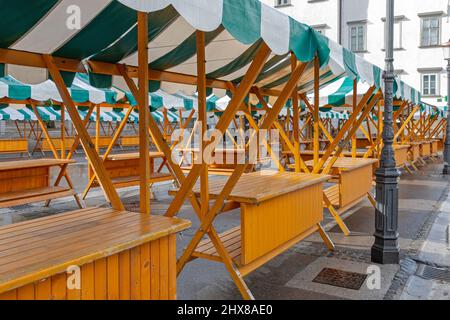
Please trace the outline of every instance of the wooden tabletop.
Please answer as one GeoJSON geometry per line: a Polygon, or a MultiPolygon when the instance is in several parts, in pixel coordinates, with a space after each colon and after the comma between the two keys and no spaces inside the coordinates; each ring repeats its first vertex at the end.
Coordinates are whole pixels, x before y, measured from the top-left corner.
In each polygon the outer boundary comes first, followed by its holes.
{"type": "MultiPolygon", "coordinates": [[[[242,149],[226,148],[217,148],[213,151],[216,153],[245,153],[246,151],[246,149],[242,149]]],[[[192,152],[199,152],[199,148],[184,148],[179,151],[192,152]]]]}
{"type": "MultiPolygon", "coordinates": [[[[109,160],[128,160],[139,159],[140,155],[138,152],[137,152],[133,153],[114,154],[110,154],[107,158],[109,160]]],[[[163,152],[149,152],[150,158],[164,158],[165,156],[163,152]]]]}
{"type": "MultiPolygon", "coordinates": [[[[334,163],[332,167],[332,168],[348,170],[353,170],[366,166],[372,166],[373,164],[378,162],[378,159],[364,158],[355,158],[343,157],[339,157],[334,163]]],[[[314,160],[310,160],[305,162],[305,164],[309,167],[313,167],[314,165],[314,160]]],[[[324,167],[326,167],[330,160],[330,159],[325,163],[324,167]]]]}
{"type": "Polygon", "coordinates": [[[46,167],[58,166],[61,165],[74,163],[77,161],[70,159],[71,160],[65,159],[32,159],[30,160],[5,161],[0,162],[0,171],[6,170],[23,169],[27,168],[46,167]]]}
{"type": "MultiPolygon", "coordinates": [[[[312,150],[301,150],[300,153],[300,155],[310,155],[310,156],[314,155],[314,151],[312,150]]],[[[345,151],[341,153],[344,156],[352,156],[352,152],[350,151],[345,151]]],[[[361,157],[365,155],[365,152],[361,151],[357,151],[356,153],[357,157],[361,157]]],[[[282,151],[283,154],[294,154],[289,150],[285,151],[282,151]]],[[[324,155],[326,151],[322,150],[320,150],[319,153],[320,156],[324,155]]]]}
{"type": "Polygon", "coordinates": [[[79,266],[91,261],[111,255],[177,232],[190,227],[191,223],[186,220],[155,215],[144,215],[137,213],[115,211],[109,208],[89,208],[65,213],[0,227],[0,293],[4,292],[58,273],[65,272],[67,267],[73,265],[79,266]]]}
{"type": "Polygon", "coordinates": [[[394,150],[407,149],[411,146],[408,144],[398,144],[393,146],[394,148],[394,150]]]}
{"type": "MultiPolygon", "coordinates": [[[[228,199],[232,201],[256,204],[270,199],[285,194],[316,184],[329,180],[331,176],[327,175],[323,175],[300,173],[286,172],[260,171],[242,175],[238,182],[233,189],[228,199]]],[[[227,176],[209,180],[209,190],[211,198],[217,197],[222,190],[227,180],[227,176]]],[[[193,190],[194,193],[199,194],[201,189],[197,183],[193,190]]]]}

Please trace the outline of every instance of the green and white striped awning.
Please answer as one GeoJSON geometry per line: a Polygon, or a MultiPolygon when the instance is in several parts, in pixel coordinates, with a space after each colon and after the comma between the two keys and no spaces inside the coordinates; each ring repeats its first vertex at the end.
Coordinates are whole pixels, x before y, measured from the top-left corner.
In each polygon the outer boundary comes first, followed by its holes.
{"type": "MultiPolygon", "coordinates": [[[[320,84],[324,86],[342,77],[357,78],[366,84],[382,87],[382,70],[322,35],[310,27],[257,0],[118,0],[80,1],[76,3],[83,15],[80,28],[67,28],[67,7],[73,4],[71,0],[0,0],[2,15],[0,22],[0,48],[6,48],[46,54],[83,61],[91,85],[100,88],[109,88],[113,85],[124,86],[111,77],[92,73],[89,69],[89,61],[94,61],[137,65],[137,37],[136,10],[149,12],[149,45],[150,69],[157,71],[168,71],[189,76],[196,76],[196,41],[195,30],[205,31],[207,78],[233,82],[237,87],[263,42],[273,51],[257,78],[255,85],[263,89],[281,90],[291,75],[290,51],[294,53],[299,61],[308,64],[298,88],[299,93],[310,93],[313,88],[313,59],[318,55],[321,67],[320,84]]],[[[197,90],[196,85],[152,82],[150,86],[153,92],[162,91],[171,94],[183,93],[192,97],[197,90]]],[[[414,102],[420,101],[420,93],[402,82],[398,82],[398,95],[414,102]]],[[[30,72],[29,68],[8,65],[9,74],[19,79],[30,72]]],[[[191,101],[183,99],[182,103],[163,96],[169,105],[182,105],[188,110],[191,101]]],[[[225,90],[214,90],[215,97],[225,96],[225,90]]],[[[72,74],[64,73],[65,81],[70,82],[72,74]]],[[[250,103],[256,104],[255,98],[251,94],[250,103]]],[[[153,101],[154,108],[158,109],[158,102],[153,101]]]]}
{"type": "MultiPolygon", "coordinates": [[[[30,99],[41,102],[51,101],[62,102],[61,98],[54,82],[50,80],[47,80],[39,84],[31,85],[23,83],[11,76],[0,77],[0,98],[7,98],[20,101],[30,99]]],[[[71,96],[75,103],[81,103],[90,102],[96,104],[105,103],[114,104],[116,101],[117,92],[109,89],[98,89],[90,85],[87,75],[81,74],[77,74],[69,90],[71,96]]]]}
{"type": "Polygon", "coordinates": [[[322,119],[331,119],[348,120],[350,117],[349,113],[345,111],[344,112],[340,112],[332,110],[328,110],[330,111],[319,111],[319,117],[322,119]]]}

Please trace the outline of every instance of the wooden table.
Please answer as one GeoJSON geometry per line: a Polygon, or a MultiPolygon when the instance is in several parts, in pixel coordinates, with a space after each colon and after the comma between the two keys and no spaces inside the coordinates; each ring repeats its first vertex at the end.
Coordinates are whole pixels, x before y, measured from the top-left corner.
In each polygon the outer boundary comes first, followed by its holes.
{"type": "MultiPolygon", "coordinates": [[[[326,189],[325,193],[333,206],[336,208],[338,213],[341,214],[349,209],[365,198],[367,196],[369,196],[372,189],[373,173],[373,165],[379,162],[377,159],[350,158],[346,157],[341,157],[336,160],[333,165],[330,173],[338,178],[338,183],[326,189]]],[[[307,161],[306,166],[313,168],[314,162],[312,161],[307,161]]],[[[329,159],[323,167],[327,166],[329,159]]]]}
{"type": "Polygon", "coordinates": [[[434,139],[432,140],[431,141],[431,155],[437,155],[437,154],[439,150],[439,140],[434,139]]]}
{"type": "Polygon", "coordinates": [[[420,155],[423,159],[424,158],[431,156],[431,142],[429,141],[421,141],[420,144],[420,155]]]}
{"type": "Polygon", "coordinates": [[[59,176],[65,175],[68,164],[75,163],[75,160],[59,159],[38,159],[34,160],[25,160],[0,162],[0,208],[26,204],[34,202],[43,201],[69,196],[74,196],[80,206],[74,190],[70,187],[65,187],[50,184],[50,168],[55,167],[60,167],[59,176]]]}
{"type": "Polygon", "coordinates": [[[107,208],[90,208],[46,217],[0,227],[0,300],[87,300],[172,299],[176,298],[176,233],[189,227],[191,222],[181,219],[127,212],[120,212],[107,208]],[[69,281],[72,287],[68,287],[67,280],[77,279],[78,275],[80,280],[69,281]]]}
{"type": "MultiPolygon", "coordinates": [[[[116,188],[121,188],[139,185],[140,174],[139,153],[135,153],[111,154],[104,160],[104,164],[107,171],[112,180],[113,183],[116,188]]],[[[154,183],[173,180],[173,176],[169,173],[160,172],[160,170],[155,170],[155,159],[160,159],[165,163],[165,157],[163,152],[150,152],[150,168],[151,174],[149,183],[154,183]]],[[[89,177],[91,178],[94,174],[91,167],[89,170],[89,177]]],[[[96,179],[92,186],[98,186],[96,179]]],[[[87,195],[88,188],[83,195],[83,198],[87,195]]]]}
{"type": "Polygon", "coordinates": [[[421,156],[420,149],[421,142],[412,141],[407,143],[411,146],[410,147],[411,161],[414,163],[419,160],[421,156]]]}
{"type": "MultiPolygon", "coordinates": [[[[245,164],[247,157],[247,150],[243,149],[227,148],[216,148],[212,153],[212,163],[208,164],[208,170],[214,174],[221,175],[231,175],[238,164],[245,164]]],[[[191,154],[191,158],[194,165],[199,159],[199,148],[187,148],[182,150],[182,152],[186,152],[191,154]]],[[[249,164],[246,169],[246,173],[252,172],[255,168],[255,164],[249,164]]],[[[186,172],[191,171],[192,165],[188,166],[183,166],[182,169],[186,172]]]]}
{"type": "Polygon", "coordinates": [[[28,155],[29,155],[28,148],[28,140],[26,139],[19,138],[15,139],[0,139],[0,154],[10,154],[17,153],[21,154],[24,153],[28,155]]]}
{"type": "MultiPolygon", "coordinates": [[[[319,225],[323,218],[322,196],[323,182],[329,179],[329,175],[318,175],[286,172],[280,173],[264,171],[245,174],[241,177],[226,200],[236,203],[240,207],[241,219],[241,224],[237,227],[220,234],[221,241],[234,263],[237,273],[231,275],[235,282],[286,250],[314,232],[318,230],[331,250],[334,246],[319,225]]],[[[211,240],[203,240],[197,247],[191,257],[196,258],[202,258],[223,263],[221,254],[217,252],[211,240]]],[[[219,196],[227,180],[224,176],[209,180],[209,190],[210,198],[214,199],[219,196]]],[[[193,188],[194,194],[199,195],[201,190],[198,185],[193,188]]]]}

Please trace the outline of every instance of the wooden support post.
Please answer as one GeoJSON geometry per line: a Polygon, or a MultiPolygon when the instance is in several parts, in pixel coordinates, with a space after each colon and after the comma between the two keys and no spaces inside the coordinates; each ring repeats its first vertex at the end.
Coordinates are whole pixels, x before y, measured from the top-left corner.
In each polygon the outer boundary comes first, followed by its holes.
{"type": "Polygon", "coordinates": [[[138,12],[138,63],[139,69],[138,74],[139,98],[139,137],[140,169],[140,213],[150,214],[150,192],[149,188],[150,170],[149,145],[150,141],[148,131],[150,118],[149,101],[149,75],[148,66],[149,62],[148,49],[148,14],[144,12],[138,12]]]}
{"type": "MultiPolygon", "coordinates": [[[[355,112],[357,107],[357,88],[358,80],[356,79],[354,80],[353,81],[353,103],[352,107],[354,113],[355,112]]],[[[356,132],[352,137],[352,158],[356,158],[357,152],[357,139],[356,132]]]]}
{"type": "MultiPolygon", "coordinates": [[[[295,172],[301,172],[300,157],[300,143],[299,138],[300,140],[299,131],[299,99],[297,90],[294,90],[292,95],[293,117],[293,134],[294,150],[295,172]]],[[[295,70],[297,63],[297,59],[295,55],[291,52],[291,71],[295,70]]]]}
{"type": "Polygon", "coordinates": [[[44,55],[43,58],[51,76],[65,105],[79,136],[87,157],[89,160],[96,174],[99,178],[99,183],[105,194],[111,203],[112,207],[116,210],[124,211],[124,207],[107,173],[105,168],[96,151],[79,115],[75,105],[66,86],[59,70],[54,61],[52,56],[48,55],[44,55]]]}
{"type": "Polygon", "coordinates": [[[66,157],[65,138],[65,107],[63,103],[61,106],[61,159],[63,159],[66,157]]]}
{"type": "Polygon", "coordinates": [[[207,117],[206,94],[206,68],[205,64],[206,60],[205,53],[205,34],[201,31],[196,31],[197,62],[197,78],[198,82],[197,86],[198,92],[198,118],[200,122],[200,149],[201,165],[200,181],[201,197],[200,195],[201,203],[201,213],[202,217],[208,213],[209,209],[209,190],[208,169],[208,165],[205,161],[204,156],[204,150],[206,146],[205,136],[207,131],[207,117]]]}
{"type": "Polygon", "coordinates": [[[320,93],[319,89],[320,79],[320,69],[318,57],[316,56],[314,60],[314,111],[313,115],[314,119],[314,137],[313,135],[314,164],[315,166],[319,161],[319,150],[320,146],[319,137],[320,133],[319,128],[319,103],[320,93]]]}
{"type": "Polygon", "coordinates": [[[101,119],[100,116],[101,112],[100,105],[97,105],[96,108],[96,116],[95,137],[95,148],[98,154],[100,147],[100,128],[101,122],[100,124],[101,119]]]}

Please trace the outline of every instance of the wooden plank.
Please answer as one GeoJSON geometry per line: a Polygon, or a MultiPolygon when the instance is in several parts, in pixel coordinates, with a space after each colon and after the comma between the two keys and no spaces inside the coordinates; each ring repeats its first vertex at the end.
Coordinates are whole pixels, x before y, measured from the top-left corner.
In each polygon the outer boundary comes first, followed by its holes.
{"type": "Polygon", "coordinates": [[[165,300],[169,299],[169,242],[168,237],[163,237],[159,239],[160,259],[159,263],[160,269],[160,299],[165,300]]]}
{"type": "Polygon", "coordinates": [[[140,251],[141,247],[137,246],[138,247],[135,247],[130,250],[131,268],[131,277],[130,275],[131,283],[131,300],[140,300],[141,298],[141,263],[140,259],[141,255],[140,251]]]}
{"type": "Polygon", "coordinates": [[[150,244],[148,243],[140,245],[141,249],[140,248],[141,258],[140,263],[141,285],[140,283],[141,292],[140,296],[141,300],[150,300],[151,296],[151,279],[153,276],[151,272],[150,244]]]}
{"type": "Polygon", "coordinates": [[[148,48],[148,14],[144,12],[138,12],[138,68],[139,66],[138,74],[139,96],[138,95],[139,107],[139,142],[140,164],[140,213],[150,214],[150,192],[148,182],[150,177],[149,154],[149,143],[150,141],[148,131],[150,119],[149,100],[149,74],[148,67],[149,63],[148,48]]]}
{"type": "Polygon", "coordinates": [[[130,254],[130,250],[126,250],[119,253],[119,286],[120,300],[130,300],[131,296],[131,279],[130,277],[131,273],[130,254]]]}
{"type": "Polygon", "coordinates": [[[51,280],[52,290],[51,288],[52,294],[52,299],[57,300],[66,300],[67,298],[67,280],[66,273],[60,273],[53,276],[52,276],[51,280]]]}
{"type": "Polygon", "coordinates": [[[169,278],[168,299],[171,300],[176,300],[177,296],[177,285],[176,262],[176,256],[177,258],[176,251],[176,236],[177,235],[173,234],[169,236],[169,244],[168,261],[169,265],[168,268],[169,278]]]}
{"type": "Polygon", "coordinates": [[[119,273],[119,257],[118,253],[107,257],[107,296],[108,300],[119,300],[120,296],[119,273]]]}
{"type": "Polygon", "coordinates": [[[91,262],[81,266],[81,299],[84,300],[94,300],[95,298],[95,287],[94,289],[95,279],[94,264],[95,263],[91,262]]]}
{"type": "MultiPolygon", "coordinates": [[[[35,287],[34,283],[30,283],[30,284],[23,286],[17,289],[17,299],[20,300],[35,300],[35,287]]],[[[0,295],[1,297],[1,293],[0,295]]]]}
{"type": "Polygon", "coordinates": [[[107,267],[106,258],[102,258],[95,261],[94,262],[94,273],[95,277],[94,288],[94,292],[95,300],[106,300],[108,296],[107,275],[108,277],[109,270],[107,267]]]}
{"type": "MultiPolygon", "coordinates": [[[[160,299],[160,239],[152,241],[150,244],[151,262],[151,299],[156,300],[160,299]]],[[[175,262],[175,269],[176,267],[176,260],[175,262]]],[[[175,274],[176,277],[176,271],[175,274]]]]}
{"type": "MultiPolygon", "coordinates": [[[[0,292],[4,292],[11,288],[16,287],[65,271],[69,265],[82,265],[86,262],[105,257],[153,240],[188,227],[191,223],[178,219],[169,219],[161,216],[149,217],[134,213],[120,213],[110,209],[110,213],[106,216],[100,215],[89,221],[79,214],[85,210],[77,211],[80,218],[78,226],[75,220],[70,227],[66,228],[64,222],[70,215],[65,216],[66,219],[62,219],[57,216],[51,216],[40,220],[38,226],[48,221],[54,228],[54,232],[38,231],[32,232],[22,244],[14,242],[14,238],[8,239],[8,244],[0,252],[0,292]],[[127,223],[122,223],[121,219],[126,219],[127,223]],[[52,221],[57,221],[57,224],[52,224],[52,221]]],[[[27,235],[27,228],[34,228],[35,224],[25,222],[18,235],[27,235]]],[[[8,226],[5,230],[11,230],[8,226]]]]}

